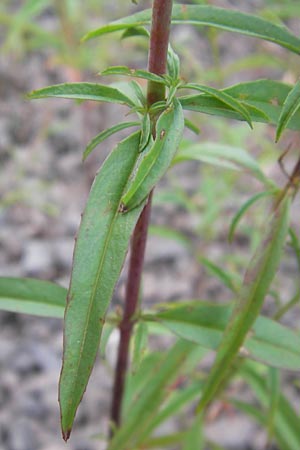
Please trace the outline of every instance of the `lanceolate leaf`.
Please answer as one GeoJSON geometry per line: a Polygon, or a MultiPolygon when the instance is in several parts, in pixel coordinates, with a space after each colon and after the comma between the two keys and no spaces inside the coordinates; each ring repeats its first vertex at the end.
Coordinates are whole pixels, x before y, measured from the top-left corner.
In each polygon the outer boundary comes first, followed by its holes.
{"type": "Polygon", "coordinates": [[[149,36],[150,35],[148,30],[144,27],[136,27],[138,28],[130,27],[132,28],[127,28],[124,32],[121,37],[121,39],[125,39],[127,38],[141,36],[139,37],[144,37],[148,38],[149,36]]]}
{"type": "Polygon", "coordinates": [[[82,83],[68,83],[55,85],[30,92],[27,97],[30,99],[38,99],[52,97],[80,100],[88,100],[105,102],[125,104],[129,106],[135,106],[131,99],[126,96],[117,89],[112,87],[95,83],[82,83]]]}
{"type": "Polygon", "coordinates": [[[261,243],[252,260],[245,275],[244,282],[237,300],[236,305],[225,331],[213,365],[210,372],[198,407],[198,411],[202,411],[212,399],[218,390],[223,380],[227,375],[232,363],[243,344],[247,334],[254,323],[259,313],[265,297],[279,265],[282,250],[288,230],[290,198],[290,195],[285,195],[274,209],[274,212],[261,243]]]}
{"type": "Polygon", "coordinates": [[[232,291],[236,293],[237,289],[237,287],[240,283],[239,277],[235,278],[232,274],[223,269],[219,266],[215,264],[210,260],[204,257],[198,257],[199,261],[206,269],[206,270],[222,282],[222,284],[232,291]]]}
{"type": "Polygon", "coordinates": [[[137,69],[130,69],[129,67],[125,66],[113,66],[106,69],[99,74],[103,76],[114,75],[118,75],[127,76],[145,79],[151,81],[152,81],[163,84],[167,84],[166,80],[162,76],[149,72],[145,70],[137,69]]]}
{"type": "Polygon", "coordinates": [[[201,143],[194,143],[190,145],[184,144],[178,151],[173,161],[173,164],[179,163],[183,161],[196,160],[212,164],[216,166],[226,167],[237,170],[242,169],[248,171],[261,181],[267,184],[269,181],[262,171],[257,161],[242,148],[211,142],[203,142],[201,143]]]}
{"type": "Polygon", "coordinates": [[[270,191],[263,191],[253,196],[243,204],[233,218],[231,222],[229,230],[228,237],[229,242],[231,242],[233,238],[236,229],[240,221],[250,207],[255,203],[261,199],[268,196],[273,195],[274,195],[274,192],[270,191]]]}
{"type": "Polygon", "coordinates": [[[51,317],[63,317],[66,302],[67,290],[59,285],[46,281],[36,279],[24,278],[0,278],[0,309],[12,312],[51,317]]]}
{"type": "Polygon", "coordinates": [[[82,219],[75,248],[72,274],[65,317],[63,366],[60,381],[59,397],[60,401],[63,437],[66,441],[70,434],[76,410],[84,392],[94,363],[98,348],[106,311],[110,301],[123,264],[131,234],[142,209],[143,205],[129,213],[125,215],[119,213],[120,200],[132,171],[137,157],[140,137],[138,132],[121,142],[109,156],[96,177],[92,187],[82,219]]]}
{"type": "Polygon", "coordinates": [[[202,85],[194,84],[190,83],[184,85],[183,88],[197,90],[209,95],[215,98],[226,105],[233,110],[240,114],[243,119],[246,120],[250,127],[252,128],[251,116],[246,108],[237,100],[226,93],[220,90],[210,87],[202,85]]]}
{"type": "Polygon", "coordinates": [[[282,133],[287,126],[290,120],[300,107],[300,82],[299,79],[293,88],[289,93],[284,103],[279,119],[276,134],[276,141],[277,143],[282,133]]]}
{"type": "MultiPolygon", "coordinates": [[[[300,39],[292,34],[287,28],[273,24],[273,23],[256,16],[233,10],[204,5],[174,5],[172,13],[172,24],[189,24],[197,26],[211,26],[228,31],[240,33],[273,42],[286,48],[298,54],[300,53],[300,39]]],[[[84,36],[83,40],[86,40],[109,33],[134,27],[150,24],[151,20],[151,10],[148,9],[113,22],[88,33],[84,36]]]]}
{"type": "MultiPolygon", "coordinates": [[[[222,91],[239,100],[247,107],[250,115],[253,122],[265,122],[277,125],[282,109],[284,103],[292,87],[283,83],[275,81],[262,79],[256,81],[237,84],[227,88],[222,91]]],[[[242,120],[241,116],[221,102],[215,98],[206,94],[183,96],[179,98],[183,109],[196,111],[204,113],[242,120]]],[[[287,124],[287,128],[295,130],[300,130],[300,113],[299,108],[287,124]]]]}
{"type": "Polygon", "coordinates": [[[147,148],[141,154],[141,156],[134,170],[133,176],[128,185],[125,193],[122,199],[122,203],[124,212],[130,210],[140,204],[149,194],[154,187],[163,176],[169,167],[180,143],[182,137],[184,126],[184,119],[182,109],[176,97],[172,103],[160,116],[156,125],[156,136],[154,143],[150,143],[147,148]]]}
{"type": "MultiPolygon", "coordinates": [[[[198,301],[185,302],[184,306],[181,304],[157,313],[153,315],[144,315],[143,320],[150,321],[154,320],[159,322],[180,337],[189,340],[209,349],[216,350],[221,342],[223,333],[233,312],[233,307],[231,304],[221,305],[217,305],[197,300],[198,301]]],[[[255,321],[247,338],[243,346],[245,352],[241,355],[257,360],[274,367],[300,371],[300,338],[294,332],[278,323],[264,316],[259,316],[255,321]]]]}
{"type": "Polygon", "coordinates": [[[85,160],[94,149],[94,148],[106,139],[112,135],[122,130],[130,127],[139,126],[140,122],[125,122],[116,125],[103,131],[93,138],[88,144],[83,154],[83,161],[85,160]]]}

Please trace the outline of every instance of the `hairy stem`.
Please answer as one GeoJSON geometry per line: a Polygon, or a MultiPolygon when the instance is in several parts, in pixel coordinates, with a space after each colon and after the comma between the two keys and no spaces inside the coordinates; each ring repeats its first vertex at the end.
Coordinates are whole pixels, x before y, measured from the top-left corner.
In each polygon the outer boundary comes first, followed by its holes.
{"type": "MultiPolygon", "coordinates": [[[[152,192],[147,203],[138,221],[133,234],[131,245],[131,251],[123,317],[119,327],[120,331],[120,341],[118,352],[113,391],[111,410],[111,421],[110,436],[112,437],[115,431],[121,424],[121,409],[128,363],[129,349],[130,340],[134,323],[133,319],[138,306],[139,294],[148,229],[151,207],[152,192]]],[[[152,10],[152,22],[148,66],[148,71],[158,74],[164,74],[166,71],[170,24],[171,20],[172,0],[154,0],[152,10]]],[[[154,82],[149,82],[147,95],[148,105],[150,105],[165,98],[165,86],[154,82]]]]}

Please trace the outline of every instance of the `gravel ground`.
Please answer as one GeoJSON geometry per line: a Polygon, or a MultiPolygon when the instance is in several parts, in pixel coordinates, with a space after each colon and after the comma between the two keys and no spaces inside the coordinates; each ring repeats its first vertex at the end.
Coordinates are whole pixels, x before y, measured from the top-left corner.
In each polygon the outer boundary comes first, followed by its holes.
{"type": "MultiPolygon", "coordinates": [[[[70,76],[70,70],[63,65],[53,63],[53,53],[39,50],[17,59],[8,53],[0,56],[0,275],[34,277],[55,281],[67,287],[70,273],[74,238],[93,177],[104,158],[115,142],[112,138],[83,165],[80,157],[85,144],[94,135],[124,116],[125,111],[120,107],[84,104],[75,107],[68,101],[58,100],[31,102],[24,100],[23,94],[37,87],[66,81],[70,76]]],[[[107,431],[110,389],[112,382],[112,371],[107,361],[97,361],[87,392],[79,410],[74,431],[67,448],[60,438],[57,386],[61,362],[62,344],[62,320],[38,318],[2,312],[0,316],[0,449],[7,450],[100,450],[105,448],[103,443],[90,437],[107,431]]],[[[211,277],[205,277],[205,271],[191,255],[188,249],[178,242],[151,234],[147,246],[143,292],[145,307],[157,302],[196,298],[229,300],[230,294],[211,277]]],[[[209,438],[222,442],[227,450],[262,449],[265,444],[265,434],[243,416],[232,410],[227,413],[223,411],[207,424],[206,434],[209,438]]],[[[199,224],[198,218],[175,205],[158,203],[153,208],[152,223],[159,225],[169,225],[195,238],[195,229],[199,224]]],[[[231,251],[224,237],[224,224],[220,222],[216,240],[208,243],[200,237],[193,241],[196,248],[208,257],[219,259],[227,251],[231,251]]],[[[206,68],[211,64],[206,39],[199,40],[199,33],[183,27],[177,37],[183,45],[198,41],[195,52],[202,55],[202,63],[206,68]]],[[[180,177],[181,185],[191,192],[199,186],[199,168],[192,164],[180,167],[174,175],[180,177]]],[[[220,54],[227,61],[241,56],[245,52],[245,39],[231,39],[230,52],[220,38],[220,54]]],[[[282,278],[287,299],[296,274],[294,262],[287,258],[283,265],[282,278]]],[[[121,305],[124,292],[126,265],[114,294],[113,305],[121,305]]],[[[233,247],[243,255],[248,253],[247,240],[242,239],[233,247]]],[[[244,198],[237,193],[237,203],[225,205],[230,215],[244,198]]],[[[250,12],[260,6],[262,1],[248,1],[244,5],[250,12]]],[[[213,2],[222,6],[241,7],[237,1],[213,2]]],[[[55,16],[43,17],[51,27],[55,25],[55,16]]],[[[82,73],[83,79],[94,80],[93,74],[82,73]]],[[[246,47],[248,53],[257,45],[251,41],[246,47]]],[[[114,8],[110,8],[109,16],[118,16],[114,8]]],[[[211,137],[205,125],[204,133],[206,138],[211,137]]],[[[233,75],[230,82],[237,81],[233,75]]],[[[287,321],[294,319],[288,316],[287,321]]]]}

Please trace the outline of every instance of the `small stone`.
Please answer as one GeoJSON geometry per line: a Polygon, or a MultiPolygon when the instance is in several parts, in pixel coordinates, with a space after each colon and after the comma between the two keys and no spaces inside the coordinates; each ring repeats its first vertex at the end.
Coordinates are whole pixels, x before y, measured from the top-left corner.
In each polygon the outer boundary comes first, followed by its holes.
{"type": "Polygon", "coordinates": [[[52,262],[52,243],[48,241],[35,240],[31,240],[26,243],[22,260],[22,265],[27,276],[37,276],[46,272],[51,268],[52,262]]]}
{"type": "Polygon", "coordinates": [[[38,436],[31,422],[26,419],[15,419],[13,427],[9,430],[8,445],[9,450],[39,450],[41,442],[39,441],[38,436]]]}

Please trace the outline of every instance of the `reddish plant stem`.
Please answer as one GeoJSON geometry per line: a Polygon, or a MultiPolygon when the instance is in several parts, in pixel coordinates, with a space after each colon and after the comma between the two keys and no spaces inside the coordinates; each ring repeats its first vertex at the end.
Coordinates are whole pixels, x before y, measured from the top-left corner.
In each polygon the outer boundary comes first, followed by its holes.
{"type": "MultiPolygon", "coordinates": [[[[134,323],[134,316],[138,307],[139,294],[143,265],[151,207],[151,203],[152,193],[151,193],[138,221],[133,234],[131,245],[131,251],[123,317],[119,325],[120,335],[120,341],[118,351],[113,390],[111,410],[111,420],[110,437],[112,437],[115,431],[121,424],[121,409],[128,363],[130,340],[134,323]]],[[[154,0],[152,11],[152,23],[150,39],[150,43],[148,67],[148,71],[158,74],[164,74],[166,70],[168,45],[172,6],[173,0],[154,0]]],[[[147,96],[148,106],[165,98],[165,86],[154,82],[149,82],[147,96]]]]}
{"type": "MultiPolygon", "coordinates": [[[[148,70],[153,73],[161,75],[166,73],[167,61],[167,56],[169,41],[170,28],[173,0],[154,0],[152,11],[152,24],[150,40],[150,45],[148,63],[148,70]]],[[[147,95],[148,104],[151,105],[158,101],[164,100],[165,94],[165,88],[163,84],[152,82],[148,82],[148,97],[147,95]]]]}
{"type": "Polygon", "coordinates": [[[121,420],[121,407],[124,390],[126,372],[127,372],[129,348],[130,340],[134,323],[132,319],[136,311],[138,303],[140,283],[141,279],[148,227],[151,209],[151,194],[147,203],[136,225],[132,239],[131,248],[131,253],[126,291],[124,312],[122,320],[119,326],[120,334],[120,341],[118,351],[117,362],[115,370],[115,375],[111,411],[111,423],[112,421],[111,436],[115,428],[120,426],[121,420]]]}

